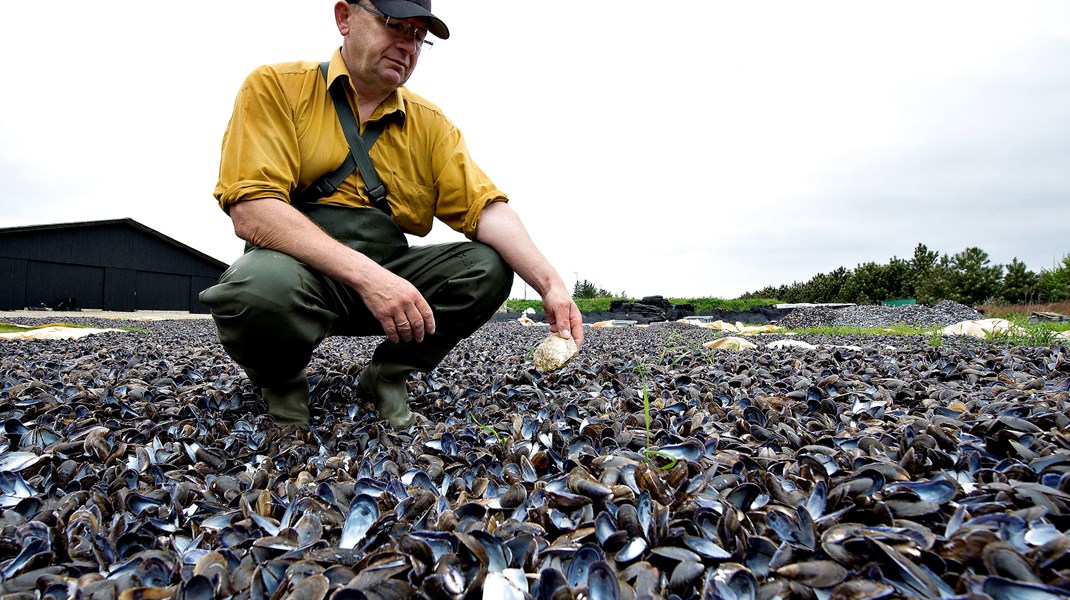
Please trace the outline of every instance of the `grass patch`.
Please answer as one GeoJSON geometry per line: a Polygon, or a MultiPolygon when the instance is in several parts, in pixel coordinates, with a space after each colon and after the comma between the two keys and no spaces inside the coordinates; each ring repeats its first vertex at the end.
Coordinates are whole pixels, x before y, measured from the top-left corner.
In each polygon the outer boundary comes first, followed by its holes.
{"type": "MultiPolygon", "coordinates": [[[[93,325],[54,322],[40,325],[26,326],[21,326],[9,323],[0,323],[0,333],[16,333],[25,332],[50,327],[59,327],[93,329],[104,327],[93,325]]],[[[138,333],[145,333],[149,331],[143,327],[133,326],[122,327],[115,326],[106,328],[120,329],[127,332],[138,333]]]]}
{"type": "Polygon", "coordinates": [[[894,324],[884,327],[833,326],[802,328],[787,330],[792,333],[801,334],[824,335],[910,335],[931,335],[934,330],[930,327],[909,326],[904,324],[894,324]]]}
{"type": "MultiPolygon", "coordinates": [[[[989,334],[984,340],[991,342],[1018,346],[1047,346],[1055,342],[1057,334],[1070,330],[1070,323],[1043,322],[1034,324],[1029,323],[1027,314],[1012,314],[1008,317],[996,317],[992,318],[1005,318],[1019,328],[1019,330],[989,334]]],[[[943,327],[920,327],[901,324],[896,324],[885,327],[862,327],[836,326],[801,328],[787,331],[802,335],[855,335],[878,336],[917,335],[927,336],[929,345],[936,347],[943,345],[946,340],[942,333],[943,327]]]]}
{"type": "Polygon", "coordinates": [[[716,298],[670,298],[669,301],[673,304],[690,304],[694,305],[696,313],[699,314],[716,311],[722,311],[743,312],[751,310],[758,307],[771,306],[782,302],[776,299],[731,299],[731,300],[716,298]]]}
{"type": "Polygon", "coordinates": [[[1026,320],[1034,312],[1052,312],[1064,315],[1070,316],[1070,301],[1033,304],[1005,305],[988,304],[975,307],[979,310],[984,313],[986,318],[1004,318],[1013,322],[1015,318],[1022,317],[1026,320]]]}
{"type": "MultiPolygon", "coordinates": [[[[668,302],[673,305],[692,304],[698,314],[716,311],[745,311],[764,306],[770,306],[781,302],[775,299],[725,299],[709,297],[703,298],[667,298],[668,302]]],[[[639,300],[635,298],[615,297],[601,297],[597,298],[582,298],[574,299],[581,312],[605,312],[609,311],[611,303],[616,300],[631,302],[639,300]]],[[[542,302],[538,300],[507,300],[508,311],[515,312],[522,312],[528,308],[532,308],[537,312],[543,312],[542,302]]]]}
{"type": "Polygon", "coordinates": [[[1064,331],[1070,330],[1070,322],[1064,322],[1062,323],[1050,321],[1040,321],[1036,323],[1029,323],[1029,313],[1009,313],[1005,316],[991,318],[1003,318],[1020,327],[1042,329],[1057,333],[1064,331]]]}
{"type": "Polygon", "coordinates": [[[1017,324],[1020,329],[990,333],[986,338],[987,341],[995,343],[1003,343],[1015,346],[1048,346],[1057,341],[1055,336],[1064,331],[1070,330],[1065,324],[1042,323],[1032,324],[1017,324]]]}

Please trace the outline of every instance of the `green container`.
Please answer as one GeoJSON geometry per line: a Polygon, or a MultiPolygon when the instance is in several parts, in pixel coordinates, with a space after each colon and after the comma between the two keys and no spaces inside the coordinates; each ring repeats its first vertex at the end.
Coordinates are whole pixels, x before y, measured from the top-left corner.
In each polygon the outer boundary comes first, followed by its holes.
{"type": "Polygon", "coordinates": [[[882,301],[882,306],[899,306],[912,305],[916,304],[916,300],[912,298],[906,299],[895,299],[882,301]]]}

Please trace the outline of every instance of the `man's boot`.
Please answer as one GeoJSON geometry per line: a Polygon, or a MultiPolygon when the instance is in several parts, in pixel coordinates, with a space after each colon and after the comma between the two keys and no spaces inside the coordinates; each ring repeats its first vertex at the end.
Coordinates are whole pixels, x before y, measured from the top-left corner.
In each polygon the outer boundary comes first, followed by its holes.
{"type": "Polygon", "coordinates": [[[306,374],[303,369],[297,376],[274,386],[261,388],[262,395],[268,406],[268,413],[273,416],[276,424],[281,426],[292,425],[308,427],[310,423],[309,402],[309,388],[306,374]]]}
{"type": "Polygon", "coordinates": [[[378,364],[370,361],[359,377],[358,388],[362,395],[373,400],[382,418],[388,421],[394,429],[403,430],[419,421],[428,421],[421,413],[411,411],[408,405],[407,379],[412,367],[388,363],[378,364]]]}

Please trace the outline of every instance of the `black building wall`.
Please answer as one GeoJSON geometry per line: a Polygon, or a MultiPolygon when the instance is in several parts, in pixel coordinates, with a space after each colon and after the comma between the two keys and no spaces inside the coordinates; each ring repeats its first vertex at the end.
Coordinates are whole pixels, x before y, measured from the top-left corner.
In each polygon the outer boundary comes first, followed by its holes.
{"type": "Polygon", "coordinates": [[[197,301],[199,292],[215,283],[227,265],[130,219],[120,220],[0,229],[0,310],[13,310],[44,305],[55,307],[60,301],[70,298],[77,307],[120,311],[147,310],[174,310],[204,313],[208,308],[197,301]]]}

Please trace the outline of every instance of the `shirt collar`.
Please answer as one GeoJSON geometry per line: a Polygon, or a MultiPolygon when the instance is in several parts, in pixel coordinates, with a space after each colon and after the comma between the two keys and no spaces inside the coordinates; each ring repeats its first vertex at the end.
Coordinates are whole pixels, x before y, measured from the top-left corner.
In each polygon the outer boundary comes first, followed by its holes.
{"type": "MultiPolygon", "coordinates": [[[[403,120],[405,116],[405,88],[403,85],[384,101],[376,111],[377,115],[372,116],[376,119],[397,113],[397,118],[403,120]]],[[[337,48],[333,55],[328,68],[327,81],[329,89],[340,76],[350,80],[349,72],[341,55],[341,48],[337,48]]],[[[356,92],[350,81],[348,85],[354,97],[356,97],[356,92]]]]}

